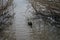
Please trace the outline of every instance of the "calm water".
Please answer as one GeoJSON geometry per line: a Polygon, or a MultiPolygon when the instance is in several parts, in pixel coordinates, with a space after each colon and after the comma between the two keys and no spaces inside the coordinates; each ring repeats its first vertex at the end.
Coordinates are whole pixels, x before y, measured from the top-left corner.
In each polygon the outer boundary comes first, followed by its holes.
{"type": "Polygon", "coordinates": [[[15,10],[14,10],[16,14],[15,16],[15,20],[14,18],[15,22],[16,32],[15,30],[16,34],[16,40],[59,40],[59,38],[60,36],[58,36],[60,31],[58,32],[59,29],[56,28],[45,22],[41,19],[39,21],[38,19],[33,21],[33,28],[32,29],[28,27],[30,26],[27,25],[26,19],[28,19],[26,18],[32,16],[31,13],[31,11],[33,11],[32,7],[28,1],[26,0],[14,0],[14,1],[16,5],[15,10]]]}
{"type": "Polygon", "coordinates": [[[24,0],[14,0],[14,1],[16,5],[15,10],[14,10],[16,14],[15,16],[15,20],[14,18],[15,22],[16,32],[15,30],[16,34],[16,40],[30,40],[30,36],[29,38],[30,32],[29,34],[30,30],[28,29],[30,29],[27,25],[26,21],[26,17],[31,14],[27,13],[26,14],[27,6],[30,4],[26,2],[28,1],[24,0]]]}
{"type": "MultiPolygon", "coordinates": [[[[33,28],[29,28],[31,27],[27,25],[27,18],[32,17],[31,11],[32,13],[33,9],[29,2],[26,0],[14,0],[15,8],[14,9],[15,15],[13,20],[13,24],[8,28],[5,29],[3,33],[4,33],[4,37],[6,38],[0,40],[60,40],[60,36],[59,31],[60,33],[59,29],[52,26],[46,22],[41,19],[37,19],[35,20],[29,19],[32,20],[33,24],[33,26],[32,24],[33,28]],[[6,35],[10,35],[11,36],[6,36],[6,35]]],[[[2,32],[1,34],[3,35],[2,32]]]]}

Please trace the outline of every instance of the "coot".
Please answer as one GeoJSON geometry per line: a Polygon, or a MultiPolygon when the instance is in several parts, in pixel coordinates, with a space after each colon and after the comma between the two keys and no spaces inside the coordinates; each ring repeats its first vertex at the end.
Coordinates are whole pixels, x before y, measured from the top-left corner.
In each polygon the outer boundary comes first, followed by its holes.
{"type": "Polygon", "coordinates": [[[28,24],[32,29],[32,22],[28,22],[28,24]]]}

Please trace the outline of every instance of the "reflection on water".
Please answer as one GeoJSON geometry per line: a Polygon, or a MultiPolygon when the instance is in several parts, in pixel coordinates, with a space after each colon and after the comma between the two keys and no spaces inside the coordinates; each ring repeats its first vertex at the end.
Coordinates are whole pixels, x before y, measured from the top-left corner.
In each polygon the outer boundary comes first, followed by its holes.
{"type": "MultiPolygon", "coordinates": [[[[36,12],[35,14],[35,17],[34,14],[32,13],[34,17],[32,17],[28,21],[33,23],[32,27],[34,28],[32,29],[34,32],[35,35],[32,36],[32,38],[33,40],[60,40],[59,37],[60,37],[59,33],[60,34],[59,28],[57,28],[55,25],[53,26],[53,25],[51,25],[50,23],[47,22],[47,18],[45,19],[45,17],[44,16],[42,16],[40,14],[37,14],[38,12],[40,12],[46,15],[50,15],[50,12],[46,11],[47,9],[46,6],[43,5],[43,4],[39,3],[39,1],[34,1],[34,0],[31,0],[30,3],[32,4],[32,6],[36,12]],[[36,10],[38,10],[37,12],[36,10]],[[39,9],[39,8],[41,8],[39,9]],[[39,17],[37,18],[37,17],[39,17]],[[37,15],[36,14],[37,14],[37,15]],[[44,18],[44,19],[43,18],[44,18]],[[59,32],[58,31],[59,31],[59,32]],[[36,39],[35,39],[36,38],[36,39]]],[[[50,21],[50,22],[52,22],[50,21]]],[[[49,21],[49,20],[48,20],[49,21]]]]}
{"type": "Polygon", "coordinates": [[[15,5],[12,5],[13,3],[12,4],[13,0],[7,1],[9,0],[1,0],[0,4],[1,3],[0,5],[1,6],[5,6],[0,9],[1,10],[0,13],[1,13],[0,16],[0,40],[16,40],[15,38],[15,34],[14,36],[15,32],[12,30],[14,30],[12,26],[13,26],[13,17],[14,19],[13,7],[15,5]],[[3,2],[3,5],[1,5],[2,4],[3,2]],[[8,3],[8,4],[7,5],[7,3],[8,3]]]}
{"type": "Polygon", "coordinates": [[[13,24],[12,20],[13,21],[11,16],[8,20],[8,23],[7,21],[3,24],[0,26],[0,40],[16,40],[15,37],[14,33],[15,34],[16,33],[12,30],[14,30],[12,26],[13,26],[12,22],[13,24]],[[6,22],[7,22],[7,23],[6,24],[6,22]]]}
{"type": "Polygon", "coordinates": [[[12,21],[9,21],[14,23],[12,25],[8,25],[1,33],[0,31],[0,39],[3,40],[60,40],[60,33],[58,32],[60,32],[59,28],[55,28],[57,27],[51,25],[45,21],[41,18],[43,16],[39,15],[34,15],[33,13],[35,12],[32,6],[31,7],[31,3],[30,3],[26,0],[14,0],[14,4],[17,6],[14,8],[14,12],[16,13],[14,17],[14,19],[13,18],[11,19],[12,21]],[[28,25],[27,24],[28,21],[32,22],[32,28],[28,25]],[[27,21],[27,19],[28,19],[28,20],[27,21]],[[9,27],[8,28],[8,26],[9,26],[9,27]],[[13,20],[12,20],[12,19],[13,19],[13,20]]]}

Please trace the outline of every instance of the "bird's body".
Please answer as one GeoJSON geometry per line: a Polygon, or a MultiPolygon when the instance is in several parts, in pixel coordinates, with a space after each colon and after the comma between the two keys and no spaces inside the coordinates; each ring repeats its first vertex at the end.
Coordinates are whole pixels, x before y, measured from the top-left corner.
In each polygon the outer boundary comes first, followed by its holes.
{"type": "Polygon", "coordinates": [[[28,22],[28,24],[32,29],[32,22],[28,22]]]}

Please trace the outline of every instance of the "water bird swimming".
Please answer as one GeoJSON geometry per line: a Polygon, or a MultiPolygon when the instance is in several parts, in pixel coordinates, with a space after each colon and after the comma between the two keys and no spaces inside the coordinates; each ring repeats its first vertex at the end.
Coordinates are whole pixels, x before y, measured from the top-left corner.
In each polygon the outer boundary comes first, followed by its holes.
{"type": "Polygon", "coordinates": [[[28,24],[32,29],[32,22],[28,22],[28,24]]]}

